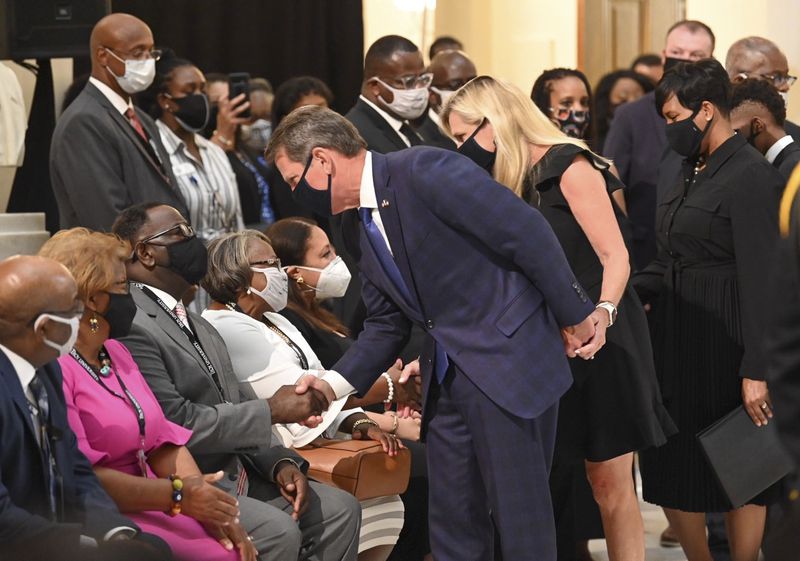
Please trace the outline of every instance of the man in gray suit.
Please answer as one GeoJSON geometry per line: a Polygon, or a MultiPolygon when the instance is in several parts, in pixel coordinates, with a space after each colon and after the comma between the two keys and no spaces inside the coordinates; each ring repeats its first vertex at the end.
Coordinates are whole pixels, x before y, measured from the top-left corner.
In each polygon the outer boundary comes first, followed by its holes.
{"type": "Polygon", "coordinates": [[[169,204],[186,214],[186,207],[171,169],[169,156],[161,142],[159,132],[150,117],[132,105],[131,96],[147,88],[153,80],[158,52],[153,50],[153,35],[145,23],[131,15],[116,13],[101,19],[93,29],[90,42],[92,71],[88,84],[60,118],[53,135],[50,154],[50,176],[59,211],[61,229],[81,226],[108,232],[116,216],[124,209],[134,204],[153,201],[169,204]]]}
{"type": "Polygon", "coordinates": [[[269,400],[258,399],[249,384],[238,383],[224,342],[212,326],[195,313],[187,313],[179,298],[205,274],[207,266],[207,251],[181,214],[170,206],[151,203],[127,208],[114,223],[113,232],[131,243],[133,254],[127,269],[132,294],[138,308],[130,334],[123,339],[169,419],[194,431],[187,445],[204,472],[226,471],[220,485],[238,496],[242,522],[264,559],[294,561],[298,559],[356,560],[360,520],[360,506],[352,495],[305,479],[306,462],[294,452],[278,445],[271,424],[296,422],[317,423],[328,402],[322,394],[304,385],[284,386],[269,400]]]}

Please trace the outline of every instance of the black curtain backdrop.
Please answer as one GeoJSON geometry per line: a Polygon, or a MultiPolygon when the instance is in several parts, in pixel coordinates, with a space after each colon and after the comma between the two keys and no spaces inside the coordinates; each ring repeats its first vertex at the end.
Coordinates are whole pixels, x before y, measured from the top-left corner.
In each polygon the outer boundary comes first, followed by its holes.
{"type": "Polygon", "coordinates": [[[189,59],[205,72],[249,72],[251,76],[267,78],[275,87],[288,78],[300,75],[311,75],[326,81],[335,96],[333,109],[345,113],[354,103],[360,90],[363,66],[363,33],[362,0],[112,0],[112,11],[130,13],[144,20],[152,29],[157,47],[171,47],[179,56],[189,59]]]}

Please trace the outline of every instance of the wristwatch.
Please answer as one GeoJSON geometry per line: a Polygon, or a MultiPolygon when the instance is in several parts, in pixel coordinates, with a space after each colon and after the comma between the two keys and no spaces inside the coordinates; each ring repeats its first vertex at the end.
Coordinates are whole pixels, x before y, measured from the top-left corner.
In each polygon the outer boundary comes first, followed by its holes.
{"type": "Polygon", "coordinates": [[[601,301],[596,305],[596,309],[602,308],[607,311],[609,316],[609,320],[608,327],[610,327],[616,322],[617,316],[617,308],[612,302],[608,301],[601,301]]]}

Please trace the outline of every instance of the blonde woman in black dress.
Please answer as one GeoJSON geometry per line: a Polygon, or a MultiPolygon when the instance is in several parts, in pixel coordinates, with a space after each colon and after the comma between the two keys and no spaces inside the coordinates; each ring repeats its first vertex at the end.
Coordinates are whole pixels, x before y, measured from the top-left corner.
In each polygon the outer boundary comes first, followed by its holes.
{"type": "Polygon", "coordinates": [[[606,344],[595,356],[582,356],[571,360],[574,384],[561,400],[556,451],[563,459],[578,458],[585,461],[586,471],[601,513],[611,561],[643,561],[645,552],[642,520],[631,475],[634,451],[664,444],[675,427],[661,404],[644,310],[628,283],[630,270],[628,253],[619,224],[622,217],[610,194],[623,186],[608,171],[609,163],[591,152],[583,141],[566,136],[516,87],[483,75],[462,87],[444,108],[442,119],[446,130],[456,141],[461,152],[475,160],[499,181],[541,211],[552,226],[581,285],[598,305],[593,317],[599,332],[605,332],[606,344]]]}

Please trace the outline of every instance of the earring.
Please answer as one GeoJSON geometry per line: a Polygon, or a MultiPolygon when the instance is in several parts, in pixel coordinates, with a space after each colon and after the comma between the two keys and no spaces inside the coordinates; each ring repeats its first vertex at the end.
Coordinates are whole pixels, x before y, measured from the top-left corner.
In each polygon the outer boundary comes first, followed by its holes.
{"type": "Polygon", "coordinates": [[[251,294],[251,290],[249,287],[246,292],[247,295],[250,295],[251,294]]]}
{"type": "Polygon", "coordinates": [[[96,315],[93,315],[89,320],[90,331],[93,333],[97,333],[99,329],[99,323],[96,315]]]}
{"type": "Polygon", "coordinates": [[[298,276],[295,280],[298,284],[303,284],[304,282],[304,280],[302,276],[298,276]]]}

